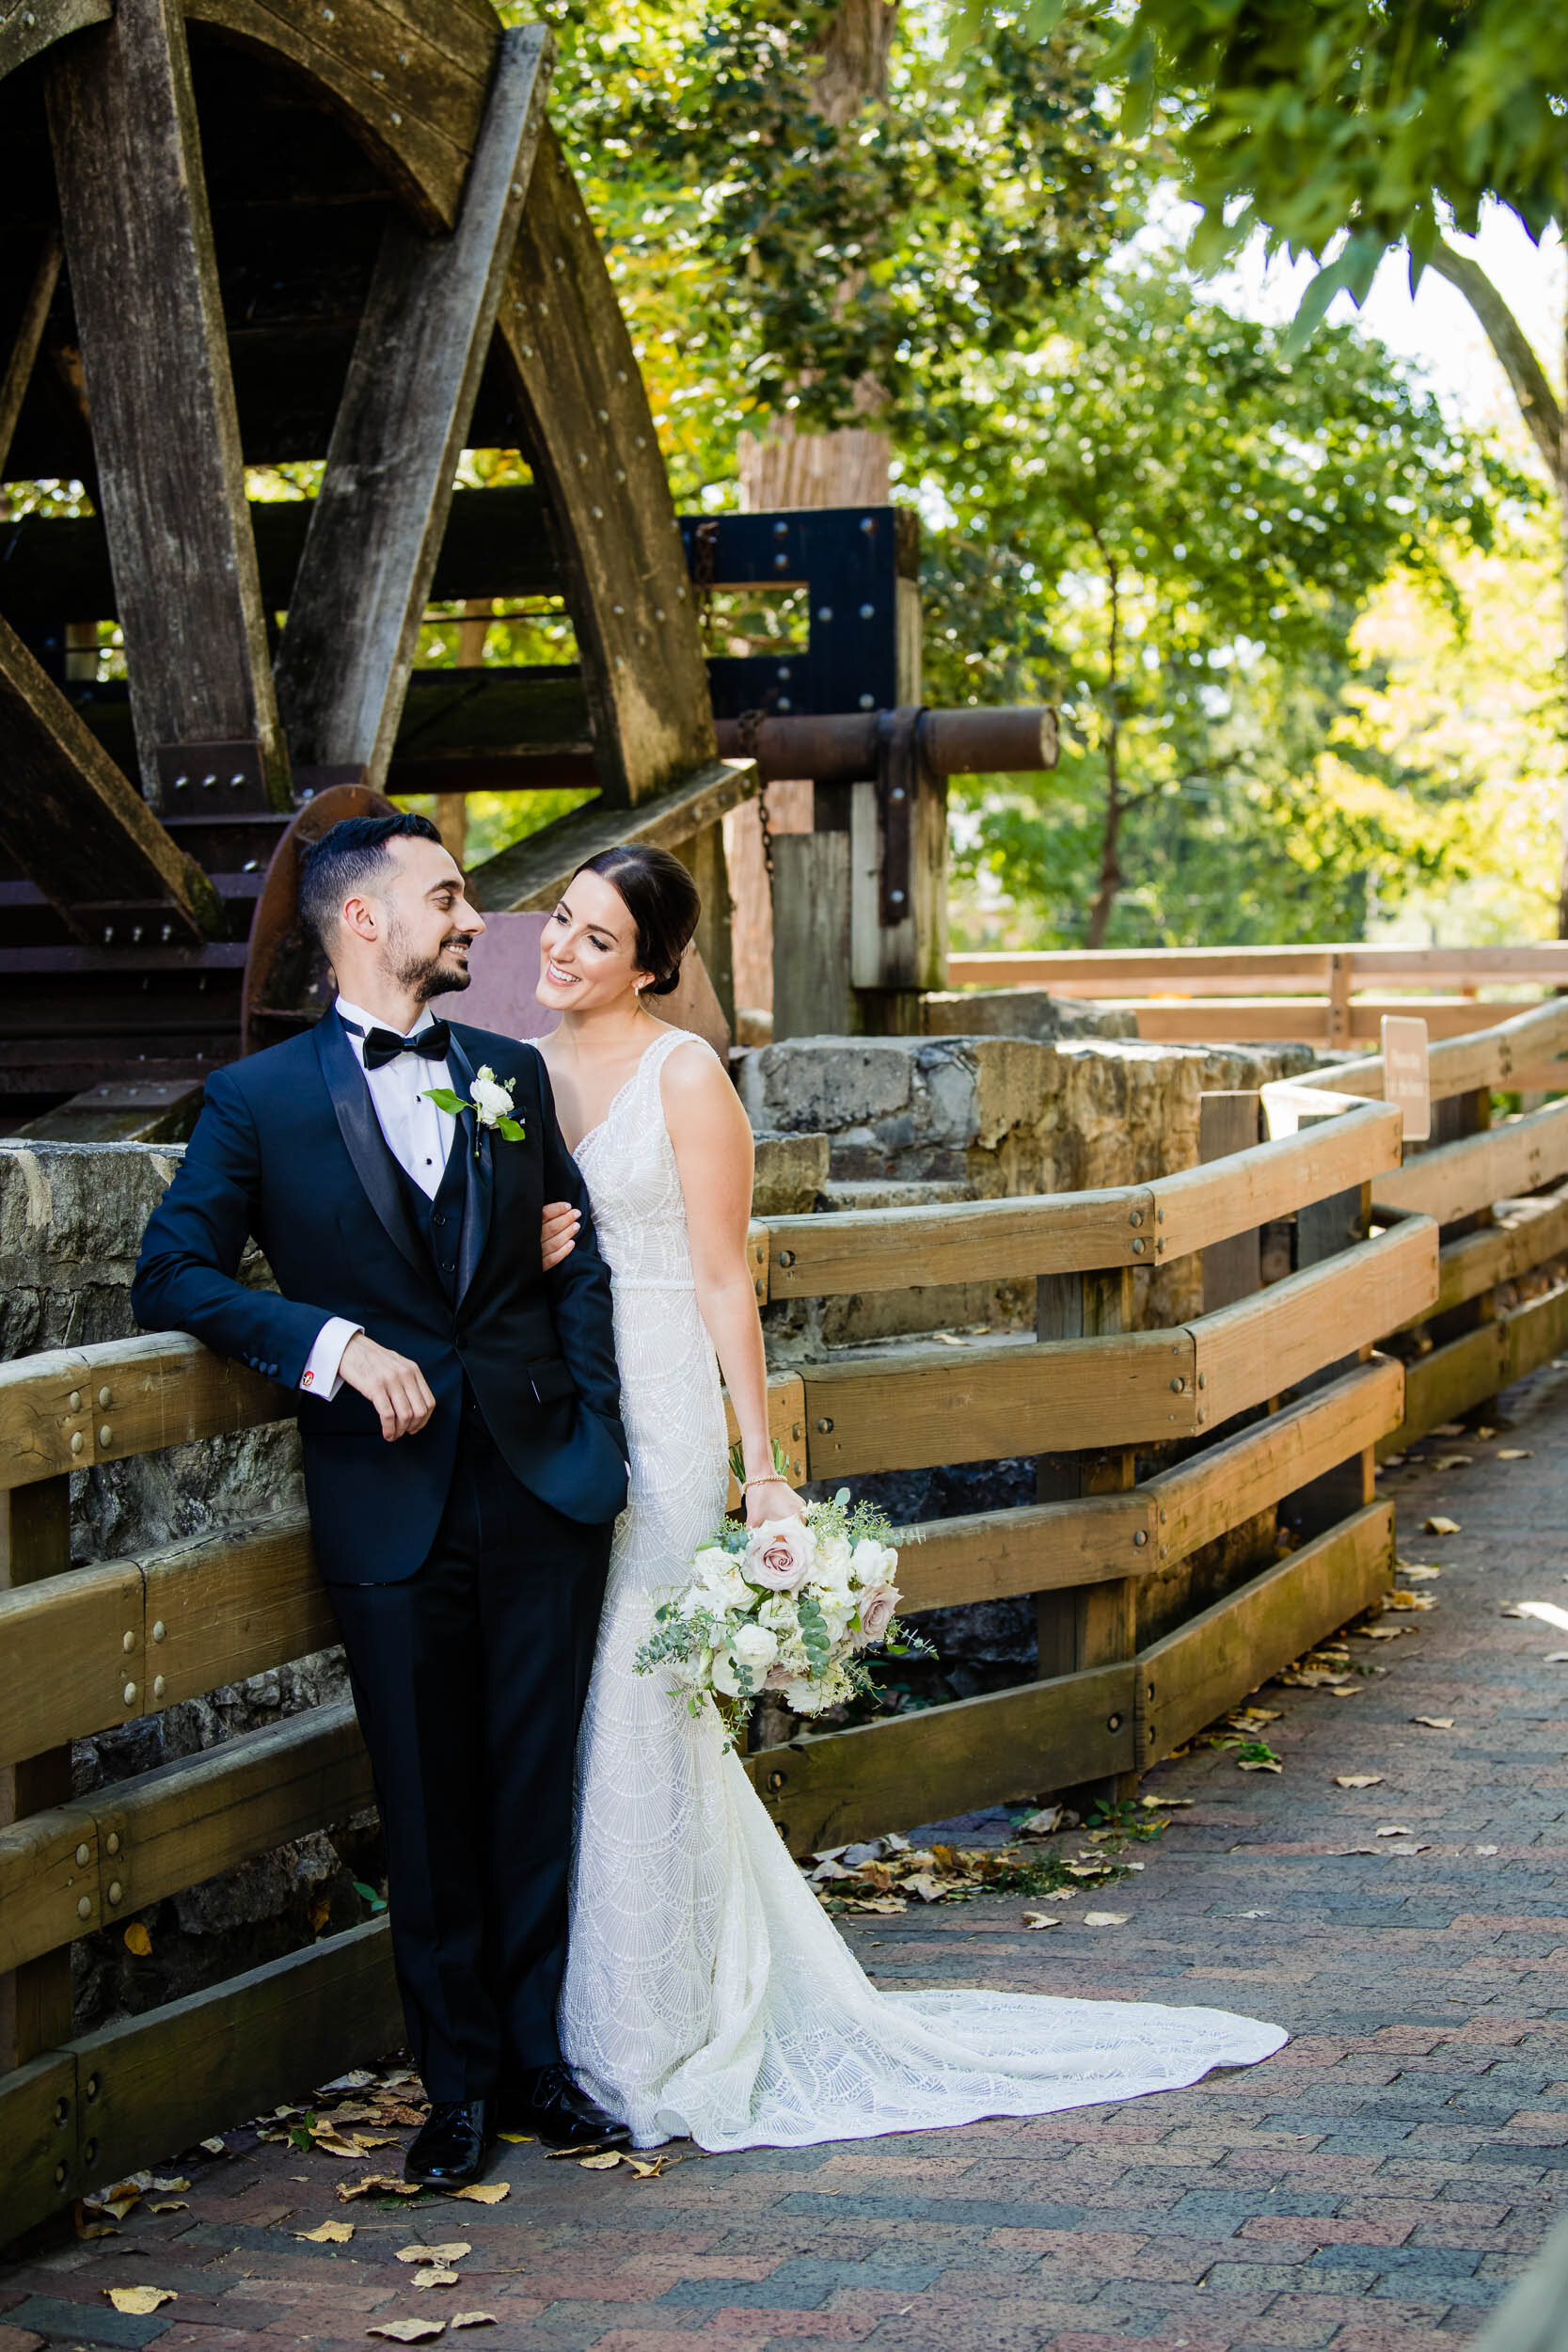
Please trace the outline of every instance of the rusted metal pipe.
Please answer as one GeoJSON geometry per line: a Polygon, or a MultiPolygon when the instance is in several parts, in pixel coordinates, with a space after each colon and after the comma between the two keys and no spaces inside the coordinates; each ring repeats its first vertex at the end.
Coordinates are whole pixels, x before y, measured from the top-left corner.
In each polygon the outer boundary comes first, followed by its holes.
{"type": "MultiPolygon", "coordinates": [[[[831,785],[870,779],[877,774],[878,713],[773,716],[763,719],[752,735],[737,719],[717,722],[718,747],[721,756],[755,755],[763,783],[796,777],[831,785]]],[[[1057,755],[1057,715],[1050,707],[931,709],[924,713],[921,731],[925,758],[933,775],[1036,772],[1054,767],[1057,755]]]]}

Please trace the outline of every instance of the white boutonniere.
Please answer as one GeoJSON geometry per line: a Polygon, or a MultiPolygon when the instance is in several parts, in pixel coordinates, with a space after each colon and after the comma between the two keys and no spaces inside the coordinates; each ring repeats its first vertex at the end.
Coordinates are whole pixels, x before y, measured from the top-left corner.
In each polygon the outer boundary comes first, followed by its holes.
{"type": "Polygon", "coordinates": [[[448,1088],[426,1089],[426,1096],[438,1107],[454,1116],[472,1109],[478,1128],[494,1130],[509,1142],[526,1141],[526,1124],[515,1116],[514,1083],[498,1080],[489,1065],[481,1065],[473,1082],[473,1100],[468,1102],[448,1088]]]}

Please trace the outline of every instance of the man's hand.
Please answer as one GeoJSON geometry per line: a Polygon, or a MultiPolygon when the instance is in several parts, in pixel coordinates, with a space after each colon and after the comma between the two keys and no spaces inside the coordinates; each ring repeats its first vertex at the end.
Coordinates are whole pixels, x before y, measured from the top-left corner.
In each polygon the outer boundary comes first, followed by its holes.
{"type": "Polygon", "coordinates": [[[552,1202],[545,1204],[542,1216],[541,1238],[543,1268],[546,1273],[571,1254],[581,1221],[579,1212],[569,1202],[552,1202]]]}
{"type": "Polygon", "coordinates": [[[383,1438],[389,1441],[419,1432],[426,1424],[435,1408],[435,1400],[419,1364],[381,1345],[361,1332],[347,1343],[339,1368],[341,1379],[371,1402],[380,1417],[383,1438]]]}

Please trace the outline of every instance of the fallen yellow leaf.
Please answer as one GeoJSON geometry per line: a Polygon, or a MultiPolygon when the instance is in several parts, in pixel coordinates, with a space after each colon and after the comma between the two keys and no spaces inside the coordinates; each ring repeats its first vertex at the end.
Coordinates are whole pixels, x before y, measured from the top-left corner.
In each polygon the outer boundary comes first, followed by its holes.
{"type": "MultiPolygon", "coordinates": [[[[337,2192],[339,2201],[349,2201],[360,2197],[376,2193],[414,2197],[420,2194],[420,2185],[391,2175],[371,2174],[354,2183],[340,2183],[337,2192]]],[[[467,2190],[456,2194],[469,2194],[467,2190]]]]}
{"type": "Polygon", "coordinates": [[[1427,1518],[1422,1523],[1423,1532],[1439,1535],[1452,1535],[1462,1532],[1460,1524],[1447,1517],[1438,1515],[1427,1518]]]}
{"type": "Polygon", "coordinates": [[[1530,1450],[1525,1449],[1509,1448],[1499,1450],[1495,1458],[1500,1461],[1514,1461],[1532,1458],[1530,1450]]]}
{"type": "Polygon", "coordinates": [[[130,1923],[123,1931],[123,1941],[126,1947],[134,1956],[146,1958],[150,1956],[152,1948],[150,1935],[145,1924],[138,1920],[130,1923]]]}
{"type": "Polygon", "coordinates": [[[178,2298],[176,2291],[150,2286],[107,2287],[102,2290],[118,2312],[131,2315],[151,2315],[165,2303],[178,2298]]]}
{"type": "Polygon", "coordinates": [[[1426,1727],[1447,1729],[1455,1727],[1455,1719],[1425,1715],[1418,1715],[1411,1719],[1414,1723],[1426,1727]]]}
{"type": "MultiPolygon", "coordinates": [[[[502,2131],[497,2134],[497,2137],[502,2141],[512,2145],[531,2144],[534,2136],[502,2131]]],[[[455,2327],[458,2323],[454,2320],[451,2325],[455,2327]]]]}
{"type": "Polygon", "coordinates": [[[1130,1915],[1122,1915],[1110,1912],[1087,1912],[1084,1915],[1084,1924],[1092,1927],[1104,1927],[1127,1923],[1130,1915]]]}
{"type": "Polygon", "coordinates": [[[1378,1773],[1352,1773],[1334,1776],[1336,1786],[1351,1789],[1364,1788],[1382,1784],[1384,1776],[1378,1773]]]}
{"type": "Polygon", "coordinates": [[[355,2234],[355,2224],[335,2220],[326,2220],[313,2230],[293,2233],[295,2237],[305,2242],[336,2244],[348,2242],[355,2234]]]}
{"type": "Polygon", "coordinates": [[[436,2245],[413,2244],[397,2250],[395,2258],[404,2264],[423,2264],[446,2266],[471,2252],[471,2244],[460,2241],[436,2245]]]}
{"type": "Polygon", "coordinates": [[[455,2270],[433,2267],[420,2269],[415,2272],[412,2283],[416,2289],[446,2288],[455,2286],[459,2280],[459,2274],[455,2270]]]}
{"type": "Polygon", "coordinates": [[[452,2315],[449,2324],[452,2330],[472,2327],[497,2324],[494,2315],[484,2312],[471,2312],[452,2315]]]}
{"type": "Polygon", "coordinates": [[[1025,1912],[1022,1915],[1022,1923],[1031,1930],[1047,1930],[1061,1924],[1060,1919],[1053,1915],[1038,1912],[1025,1912]]]}
{"type": "Polygon", "coordinates": [[[152,2215],[164,2215],[189,2209],[189,2201],[182,2199],[150,2202],[148,2209],[152,2215]]]}
{"type": "Polygon", "coordinates": [[[503,2201],[510,2193],[510,2183],[473,2184],[450,2192],[457,2198],[486,2204],[495,2204],[503,2201]]]}
{"type": "Polygon", "coordinates": [[[581,2169],[610,2169],[619,2165],[621,2158],[618,2152],[602,2152],[585,2156],[581,2160],[581,2169]]]}
{"type": "Polygon", "coordinates": [[[419,2319],[404,2319],[386,2322],[369,2328],[367,2334],[389,2338],[402,2343],[416,2343],[433,2340],[445,2330],[445,2322],[419,2319]]]}

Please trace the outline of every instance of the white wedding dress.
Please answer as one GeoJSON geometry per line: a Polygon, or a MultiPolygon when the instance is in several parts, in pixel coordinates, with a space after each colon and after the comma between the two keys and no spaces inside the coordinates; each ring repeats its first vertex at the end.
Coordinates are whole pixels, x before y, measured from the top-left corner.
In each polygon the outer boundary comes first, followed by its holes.
{"type": "Polygon", "coordinates": [[[632,1661],[657,1605],[723,1516],[727,1434],[716,1359],[695,1299],[681,1188],[661,1106],[660,1068],[674,1051],[710,1052],[703,1041],[675,1030],[656,1041],[576,1155],[591,1195],[600,1248],[612,1272],[616,1341],[630,1459],[630,1501],[616,1527],[605,1611],[578,1752],[578,1802],[570,1947],[561,2010],[562,2052],[586,2088],[647,2146],[687,2135],[706,2150],[814,2143],[964,2123],[986,2116],[1044,2113],[1192,2084],[1212,2069],[1256,2063],[1286,2042],[1281,2028],[1212,2010],[960,1990],[883,1994],[873,1988],[798,1870],[709,1707],[694,1719],[659,1675],[638,1675],[632,1661]]]}

